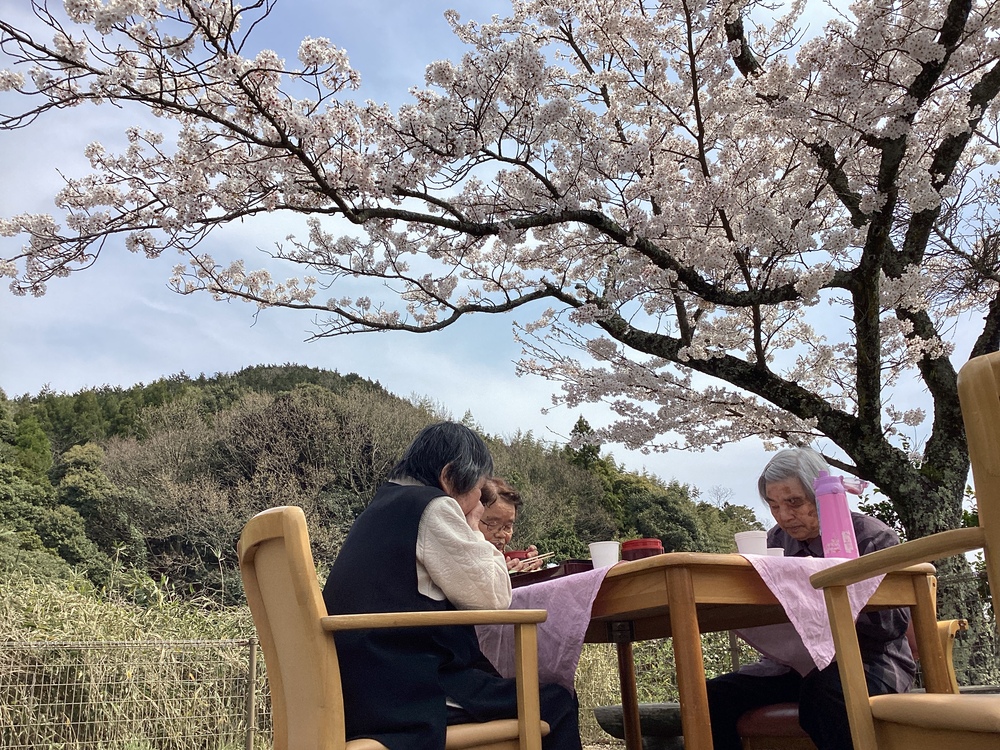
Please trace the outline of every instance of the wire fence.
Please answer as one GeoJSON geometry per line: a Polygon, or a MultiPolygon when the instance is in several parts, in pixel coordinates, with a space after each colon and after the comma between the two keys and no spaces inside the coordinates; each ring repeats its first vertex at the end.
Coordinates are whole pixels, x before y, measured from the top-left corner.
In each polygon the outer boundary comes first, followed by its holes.
{"type": "Polygon", "coordinates": [[[959,685],[964,687],[989,685],[995,687],[1000,685],[1000,640],[997,636],[996,616],[994,612],[996,603],[989,601],[988,582],[984,571],[965,575],[942,576],[938,577],[938,599],[940,603],[942,593],[952,587],[972,585],[978,589],[981,600],[980,607],[963,610],[959,616],[967,620],[971,631],[958,634],[955,641],[953,660],[959,685]]]}
{"type": "Polygon", "coordinates": [[[270,718],[266,681],[254,639],[213,641],[33,642],[0,643],[0,746],[6,750],[258,750],[270,747],[270,718]]]}

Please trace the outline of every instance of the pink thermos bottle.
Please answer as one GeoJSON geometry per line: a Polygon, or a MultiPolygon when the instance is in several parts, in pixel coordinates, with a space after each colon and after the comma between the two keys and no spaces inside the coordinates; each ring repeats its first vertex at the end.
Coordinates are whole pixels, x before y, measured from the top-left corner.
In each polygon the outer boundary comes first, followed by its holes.
{"type": "Polygon", "coordinates": [[[822,470],[814,482],[814,488],[820,523],[820,532],[825,558],[858,558],[857,543],[843,482],[841,476],[832,476],[822,470]]]}

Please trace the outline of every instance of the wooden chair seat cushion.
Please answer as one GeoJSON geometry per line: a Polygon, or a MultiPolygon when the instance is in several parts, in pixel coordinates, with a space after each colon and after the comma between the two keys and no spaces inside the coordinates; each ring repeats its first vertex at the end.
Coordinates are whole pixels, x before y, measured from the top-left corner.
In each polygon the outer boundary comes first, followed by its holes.
{"type": "Polygon", "coordinates": [[[746,712],[740,718],[737,725],[737,730],[740,737],[809,737],[799,724],[798,711],[798,702],[786,702],[759,707],[746,712]]]}
{"type": "Polygon", "coordinates": [[[973,732],[987,732],[1000,734],[1000,695],[946,694],[904,694],[874,696],[870,698],[872,716],[877,721],[905,724],[927,729],[963,730],[973,732]]]}

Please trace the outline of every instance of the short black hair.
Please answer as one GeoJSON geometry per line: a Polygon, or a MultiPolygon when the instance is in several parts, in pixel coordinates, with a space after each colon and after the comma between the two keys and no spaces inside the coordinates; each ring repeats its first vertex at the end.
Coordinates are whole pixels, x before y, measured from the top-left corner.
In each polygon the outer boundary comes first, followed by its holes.
{"type": "Polygon", "coordinates": [[[452,489],[456,494],[462,494],[471,490],[485,477],[493,473],[493,460],[488,448],[480,436],[463,424],[452,422],[440,422],[426,427],[415,437],[400,460],[387,476],[390,480],[408,477],[443,490],[440,481],[441,473],[445,472],[452,489]]]}

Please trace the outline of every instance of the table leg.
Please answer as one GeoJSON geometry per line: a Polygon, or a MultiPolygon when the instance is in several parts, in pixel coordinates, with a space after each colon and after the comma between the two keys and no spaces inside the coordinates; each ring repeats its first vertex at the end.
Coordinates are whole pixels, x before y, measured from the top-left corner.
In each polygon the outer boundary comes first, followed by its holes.
{"type": "Polygon", "coordinates": [[[703,659],[693,586],[690,571],[682,568],[672,568],[666,571],[667,589],[669,593],[670,619],[685,750],[713,750],[703,659]]]}
{"type": "Polygon", "coordinates": [[[617,642],[616,646],[618,659],[625,745],[628,750],[642,750],[642,741],[633,651],[631,642],[617,642]]]}

